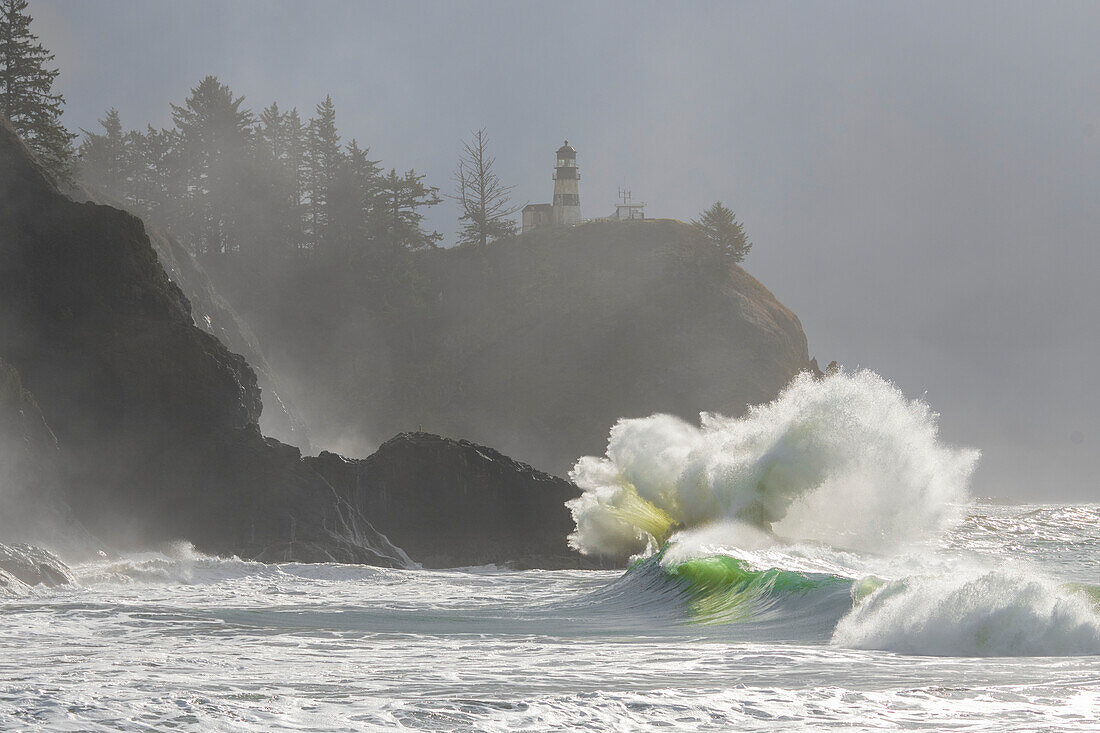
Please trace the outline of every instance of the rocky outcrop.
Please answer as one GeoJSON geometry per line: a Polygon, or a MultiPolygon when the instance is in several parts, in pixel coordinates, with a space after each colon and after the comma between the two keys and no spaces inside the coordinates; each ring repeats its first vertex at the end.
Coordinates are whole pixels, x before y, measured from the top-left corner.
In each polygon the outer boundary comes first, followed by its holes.
{"type": "Polygon", "coordinates": [[[327,452],[310,461],[316,470],[345,491],[349,502],[361,510],[387,537],[428,568],[496,564],[522,568],[558,568],[597,567],[599,561],[579,555],[567,546],[566,536],[574,527],[564,502],[580,494],[576,486],[565,480],[536,470],[487,447],[424,433],[402,433],[384,443],[374,454],[363,460],[349,460],[327,452]]]}
{"type": "Polygon", "coordinates": [[[262,408],[256,376],[246,361],[193,323],[190,303],[164,271],[139,219],[113,208],[88,202],[77,203],[62,194],[8,125],[0,124],[0,353],[21,376],[21,391],[32,393],[58,443],[57,478],[75,515],[97,536],[117,546],[188,538],[201,550],[257,557],[271,551],[291,560],[297,548],[307,548],[311,558],[398,566],[408,560],[373,529],[368,521],[302,459],[298,450],[264,437],[257,426],[262,408]]]}

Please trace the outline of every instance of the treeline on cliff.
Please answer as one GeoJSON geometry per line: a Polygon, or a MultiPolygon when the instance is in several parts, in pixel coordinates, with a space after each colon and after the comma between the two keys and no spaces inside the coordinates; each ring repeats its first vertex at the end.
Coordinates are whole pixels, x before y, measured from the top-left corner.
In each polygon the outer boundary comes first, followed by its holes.
{"type": "Polygon", "coordinates": [[[336,107],[329,96],[316,106],[313,117],[303,120],[297,109],[282,110],[275,101],[257,113],[244,106],[244,100],[214,76],[206,76],[180,104],[171,104],[173,127],[165,129],[125,130],[117,110],[108,110],[98,131],[85,131],[79,149],[78,175],[82,182],[131,211],[168,229],[197,256],[209,260],[218,255],[239,254],[263,259],[311,252],[344,260],[353,254],[385,262],[404,252],[435,248],[442,236],[423,227],[424,210],[440,201],[437,188],[424,183],[424,175],[410,169],[400,173],[395,166],[387,170],[355,139],[344,142],[336,123],[336,107]]]}

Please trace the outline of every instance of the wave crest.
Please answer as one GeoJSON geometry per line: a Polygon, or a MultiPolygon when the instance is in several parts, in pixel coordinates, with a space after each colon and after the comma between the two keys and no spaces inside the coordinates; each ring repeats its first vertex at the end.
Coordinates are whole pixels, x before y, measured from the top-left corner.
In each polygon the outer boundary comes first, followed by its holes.
{"type": "Polygon", "coordinates": [[[1058,656],[1100,654],[1100,614],[1087,589],[1064,586],[1019,572],[1001,569],[979,573],[913,577],[887,583],[857,602],[855,608],[838,623],[831,641],[841,646],[935,656],[1058,656]]]}

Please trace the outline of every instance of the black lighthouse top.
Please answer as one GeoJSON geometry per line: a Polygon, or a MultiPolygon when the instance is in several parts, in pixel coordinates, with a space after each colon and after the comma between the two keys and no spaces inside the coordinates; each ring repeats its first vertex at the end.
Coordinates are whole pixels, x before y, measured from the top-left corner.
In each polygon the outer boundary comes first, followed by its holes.
{"type": "Polygon", "coordinates": [[[568,140],[564,140],[564,145],[557,150],[557,157],[560,159],[576,159],[576,149],[569,145],[568,140]]]}

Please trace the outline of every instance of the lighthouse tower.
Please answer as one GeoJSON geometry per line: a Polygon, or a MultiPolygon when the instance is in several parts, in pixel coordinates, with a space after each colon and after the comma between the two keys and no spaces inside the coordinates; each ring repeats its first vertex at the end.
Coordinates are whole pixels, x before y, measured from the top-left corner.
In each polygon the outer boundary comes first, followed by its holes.
{"type": "Polygon", "coordinates": [[[556,168],[553,177],[555,182],[552,209],[552,221],[554,225],[575,225],[581,223],[579,192],[578,184],[579,176],[576,160],[576,151],[566,140],[563,146],[557,150],[556,159],[556,168]]]}

